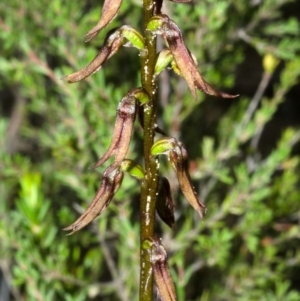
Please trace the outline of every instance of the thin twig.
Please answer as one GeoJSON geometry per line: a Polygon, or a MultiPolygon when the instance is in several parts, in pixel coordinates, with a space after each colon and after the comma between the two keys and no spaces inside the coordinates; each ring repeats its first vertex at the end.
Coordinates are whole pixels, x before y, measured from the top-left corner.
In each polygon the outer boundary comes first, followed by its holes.
{"type": "Polygon", "coordinates": [[[122,279],[123,279],[122,275],[120,275],[115,264],[114,260],[111,255],[111,252],[108,247],[104,237],[100,232],[96,226],[94,222],[93,224],[93,230],[96,232],[99,243],[107,265],[110,273],[113,279],[114,285],[119,298],[123,301],[128,301],[129,299],[129,295],[125,285],[123,283],[122,279]]]}

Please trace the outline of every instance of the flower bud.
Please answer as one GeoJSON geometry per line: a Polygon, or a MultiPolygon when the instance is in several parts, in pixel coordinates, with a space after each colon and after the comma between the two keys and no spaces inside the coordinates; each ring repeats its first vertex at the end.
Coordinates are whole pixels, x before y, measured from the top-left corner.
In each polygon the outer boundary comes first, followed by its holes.
{"type": "Polygon", "coordinates": [[[265,72],[271,74],[272,74],[278,65],[279,64],[279,60],[273,55],[270,53],[268,53],[263,56],[263,67],[265,72]]]}
{"type": "Polygon", "coordinates": [[[160,297],[162,301],[176,301],[176,293],[174,285],[169,269],[167,261],[167,254],[165,249],[161,244],[160,240],[156,239],[149,239],[143,242],[143,248],[149,252],[150,260],[153,272],[155,282],[157,286],[160,297]]]}
{"type": "Polygon", "coordinates": [[[101,158],[93,167],[95,168],[101,165],[107,161],[111,156],[115,156],[115,164],[120,165],[127,153],[129,146],[132,134],[136,113],[137,104],[134,96],[134,92],[130,92],[122,99],[118,106],[116,120],[112,140],[108,150],[101,158]]]}

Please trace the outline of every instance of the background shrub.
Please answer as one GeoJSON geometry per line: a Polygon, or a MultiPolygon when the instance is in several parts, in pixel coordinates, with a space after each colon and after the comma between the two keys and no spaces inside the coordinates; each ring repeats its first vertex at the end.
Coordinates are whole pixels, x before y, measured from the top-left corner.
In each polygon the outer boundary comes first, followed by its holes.
{"type": "MultiPolygon", "coordinates": [[[[183,200],[172,170],[164,166],[176,198],[176,227],[173,233],[159,221],[156,226],[163,236],[164,244],[170,255],[169,261],[175,281],[179,300],[275,300],[296,301],[300,299],[299,200],[300,107],[299,98],[300,50],[299,1],[276,0],[254,1],[195,0],[192,5],[178,5],[168,2],[164,8],[181,27],[185,41],[197,58],[201,72],[212,85],[242,96],[238,99],[228,100],[211,98],[200,93],[197,103],[193,100],[184,81],[171,73],[165,72],[160,76],[160,125],[172,136],[180,138],[189,150],[194,183],[208,208],[205,219],[200,222],[197,215],[183,200]]],[[[88,169],[106,151],[112,132],[116,105],[125,93],[138,82],[139,61],[134,50],[123,50],[100,71],[85,81],[73,86],[65,84],[59,78],[84,66],[92,59],[102,43],[105,32],[92,42],[84,45],[82,36],[98,21],[100,10],[99,1],[12,1],[0,3],[0,191],[1,195],[0,208],[0,300],[138,300],[139,225],[138,216],[138,187],[132,179],[126,178],[108,210],[88,228],[68,238],[61,229],[71,223],[89,204],[101,179],[101,171],[88,169]]],[[[140,1],[124,1],[119,16],[108,28],[126,24],[141,27],[140,1]]],[[[136,136],[131,148],[131,157],[141,161],[141,130],[137,127],[136,136]]]]}

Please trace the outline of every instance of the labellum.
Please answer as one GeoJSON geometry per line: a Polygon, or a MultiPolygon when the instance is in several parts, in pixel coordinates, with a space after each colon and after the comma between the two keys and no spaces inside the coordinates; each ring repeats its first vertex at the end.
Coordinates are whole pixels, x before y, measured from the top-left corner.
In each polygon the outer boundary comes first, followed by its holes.
{"type": "Polygon", "coordinates": [[[178,143],[176,139],[171,137],[164,137],[159,139],[153,144],[153,145],[151,149],[151,155],[154,156],[160,155],[163,154],[168,154],[171,150],[175,148],[177,144],[178,143]]]}
{"type": "Polygon", "coordinates": [[[175,206],[172,198],[170,186],[169,182],[166,177],[161,177],[159,180],[158,195],[156,203],[156,209],[159,216],[172,230],[174,228],[175,220],[174,214],[175,206]]]}
{"type": "Polygon", "coordinates": [[[101,185],[98,191],[91,204],[88,208],[74,223],[67,227],[62,230],[68,231],[72,231],[67,235],[71,235],[78,231],[87,225],[92,221],[105,210],[111,201],[114,195],[119,188],[122,182],[123,178],[123,173],[117,166],[111,165],[104,172],[101,185]]]}

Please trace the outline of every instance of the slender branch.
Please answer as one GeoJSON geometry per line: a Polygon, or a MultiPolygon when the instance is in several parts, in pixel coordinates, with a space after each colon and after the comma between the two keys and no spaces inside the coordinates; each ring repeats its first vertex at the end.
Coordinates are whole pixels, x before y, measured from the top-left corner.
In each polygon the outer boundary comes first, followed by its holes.
{"type": "Polygon", "coordinates": [[[98,240],[100,244],[101,248],[102,251],[110,273],[113,279],[114,286],[120,300],[124,301],[128,300],[128,292],[123,284],[123,275],[118,275],[118,271],[114,261],[111,255],[111,253],[103,235],[96,226],[94,229],[97,235],[98,240]]]}
{"type": "Polygon", "coordinates": [[[144,34],[146,45],[146,49],[145,53],[141,58],[141,75],[143,88],[147,91],[151,98],[150,102],[144,106],[144,149],[145,171],[145,179],[142,185],[141,190],[140,215],[141,224],[140,235],[141,242],[140,285],[140,301],[153,301],[153,277],[151,273],[151,265],[149,259],[149,255],[142,248],[142,244],[145,239],[150,238],[154,236],[155,213],[155,208],[157,184],[158,175],[156,162],[150,156],[150,150],[153,144],[154,136],[154,129],[156,121],[157,107],[157,82],[153,80],[153,76],[156,57],[156,39],[152,39],[145,30],[146,26],[153,15],[154,1],[152,0],[144,0],[143,3],[144,25],[144,34]]]}
{"type": "Polygon", "coordinates": [[[272,73],[264,72],[261,80],[255,94],[252,99],[249,105],[241,123],[240,127],[243,128],[247,125],[253,116],[263,96],[266,89],[269,84],[272,77],[272,73]]]}

